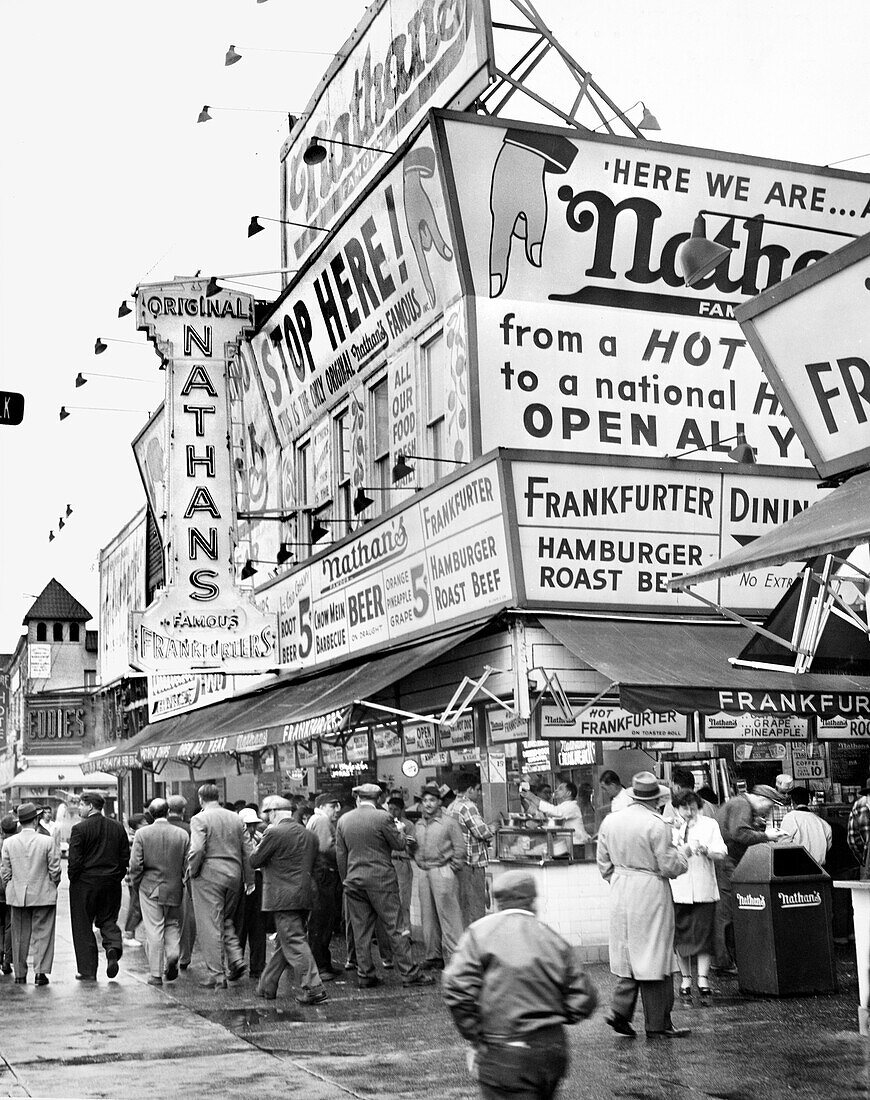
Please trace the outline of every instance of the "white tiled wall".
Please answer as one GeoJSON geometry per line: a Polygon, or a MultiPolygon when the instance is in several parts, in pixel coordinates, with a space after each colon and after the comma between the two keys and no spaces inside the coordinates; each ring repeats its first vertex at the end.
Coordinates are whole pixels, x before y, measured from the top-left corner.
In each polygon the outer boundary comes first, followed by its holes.
{"type": "MultiPolygon", "coordinates": [[[[535,878],[538,888],[538,916],[566,939],[571,944],[584,949],[583,956],[589,961],[607,957],[609,917],[609,885],[601,878],[596,863],[585,863],[537,865],[522,865],[522,870],[527,871],[535,878]]],[[[520,869],[518,864],[492,863],[491,868],[495,882],[503,871],[520,869]]]]}

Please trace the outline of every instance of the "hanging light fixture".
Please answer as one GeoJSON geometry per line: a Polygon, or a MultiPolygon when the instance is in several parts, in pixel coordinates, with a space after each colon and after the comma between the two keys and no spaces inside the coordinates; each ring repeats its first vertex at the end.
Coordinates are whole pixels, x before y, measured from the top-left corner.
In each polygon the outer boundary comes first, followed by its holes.
{"type": "Polygon", "coordinates": [[[60,421],[62,421],[69,417],[70,415],[65,406],[61,406],[59,416],[60,421]]]}
{"type": "Polygon", "coordinates": [[[235,45],[231,44],[225,55],[225,66],[230,66],[238,62],[242,59],[242,55],[236,51],[235,45]]]}
{"type": "Polygon", "coordinates": [[[281,543],[277,555],[277,564],[282,565],[291,560],[293,556],[289,543],[281,543]]]}
{"type": "Polygon", "coordinates": [[[208,105],[204,105],[201,110],[197,119],[197,123],[202,123],[213,120],[212,115],[209,113],[210,109],[208,105]]]}
{"type": "Polygon", "coordinates": [[[215,296],[225,289],[218,284],[217,279],[221,279],[227,281],[234,281],[251,276],[291,273],[300,270],[297,268],[279,268],[259,271],[221,274],[216,276],[211,276],[208,280],[205,292],[206,297],[210,298],[215,296]]]}
{"type": "Polygon", "coordinates": [[[707,238],[706,233],[706,223],[703,214],[699,213],[694,220],[691,237],[677,249],[676,259],[687,287],[692,287],[718,267],[730,255],[731,249],[707,238]]]}
{"type": "Polygon", "coordinates": [[[126,299],[119,305],[118,313],[118,317],[121,318],[131,314],[133,310],[129,306],[126,299]]]}
{"type": "Polygon", "coordinates": [[[414,473],[414,468],[406,460],[403,454],[399,453],[397,460],[392,468],[392,479],[394,483],[402,480],[409,475],[414,473]]]}
{"type": "Polygon", "coordinates": [[[94,349],[94,354],[97,355],[101,354],[107,349],[107,345],[102,339],[98,337],[95,342],[94,349]]]}
{"type": "Polygon", "coordinates": [[[369,508],[374,504],[374,500],[367,495],[363,487],[360,487],[355,495],[353,502],[354,515],[358,515],[369,508]]]}
{"type": "Polygon", "coordinates": [[[257,570],[250,559],[247,559],[241,571],[240,576],[241,580],[247,580],[254,576],[257,572],[257,570]]]}
{"type": "Polygon", "coordinates": [[[65,521],[62,515],[59,519],[58,524],[58,530],[62,529],[65,525],[65,521]]]}
{"type": "Polygon", "coordinates": [[[80,388],[86,384],[87,380],[80,371],[76,376],[75,383],[76,388],[80,388]]]}
{"type": "Polygon", "coordinates": [[[390,150],[350,142],[337,139],[324,138],[314,135],[310,140],[303,154],[303,160],[306,165],[313,166],[321,163],[326,159],[327,151],[323,143],[337,145],[390,155],[390,150]]]}
{"type": "Polygon", "coordinates": [[[59,414],[60,421],[67,419],[71,414],[69,410],[84,411],[110,412],[131,413],[145,413],[150,416],[150,411],[146,409],[136,408],[125,408],[109,407],[61,406],[59,414]]]}
{"type": "Polygon", "coordinates": [[[265,227],[259,223],[262,221],[267,221],[282,225],[291,225],[303,228],[315,230],[321,232],[328,232],[328,230],[320,226],[264,216],[252,216],[247,230],[248,239],[263,231],[265,227]]]}
{"type": "Polygon", "coordinates": [[[665,458],[682,459],[688,455],[703,451],[713,450],[728,442],[736,441],[736,445],[727,451],[727,457],[736,463],[752,465],[756,463],[754,450],[747,442],[745,433],[741,431],[732,436],[721,439],[715,439],[709,444],[705,444],[674,455],[666,455],[665,458]]]}
{"type": "Polygon", "coordinates": [[[49,542],[54,541],[55,537],[54,532],[50,531],[48,540],[49,542]]]}
{"type": "Polygon", "coordinates": [[[638,124],[638,129],[647,130],[659,131],[661,128],[656,118],[648,109],[644,103],[640,100],[640,104],[643,108],[643,115],[641,120],[638,124]]]}
{"type": "Polygon", "coordinates": [[[72,514],[73,510],[70,504],[67,504],[65,514],[67,518],[72,514]]]}

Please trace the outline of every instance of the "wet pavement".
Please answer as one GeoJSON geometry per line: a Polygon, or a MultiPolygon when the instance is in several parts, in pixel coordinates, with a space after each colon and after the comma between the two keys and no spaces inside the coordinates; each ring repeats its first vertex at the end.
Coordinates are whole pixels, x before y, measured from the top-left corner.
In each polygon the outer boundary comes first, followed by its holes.
{"type": "MultiPolygon", "coordinates": [[[[117,980],[84,985],[75,981],[66,889],[62,887],[58,917],[57,953],[50,987],[19,986],[0,976],[0,1096],[137,1098],[179,1092],[187,1099],[277,1095],[319,1100],[353,1097],[465,1100],[478,1094],[465,1069],[464,1047],[441,1004],[437,986],[404,990],[395,971],[379,970],[384,985],[362,991],[344,974],[328,985],[329,1001],[305,1009],[295,1004],[292,989],[283,987],[275,1003],[261,1000],[248,977],[222,991],[202,990],[197,983],[203,977],[197,962],[173,984],[158,988],[148,986],[144,950],[126,950],[117,980]]],[[[634,1100],[801,1100],[870,1098],[870,1042],[857,1034],[857,983],[853,946],[837,947],[839,993],[822,996],[753,999],[739,994],[735,978],[718,978],[719,993],[710,1007],[677,1005],[675,1022],[692,1028],[691,1036],[678,1040],[619,1039],[605,1025],[601,1008],[591,1020],[569,1030],[573,1065],[559,1095],[565,1100],[618,1097],[634,1100]]],[[[615,981],[603,965],[588,967],[605,1006],[615,981]]],[[[640,1009],[634,1024],[643,1029],[640,1009]]]]}

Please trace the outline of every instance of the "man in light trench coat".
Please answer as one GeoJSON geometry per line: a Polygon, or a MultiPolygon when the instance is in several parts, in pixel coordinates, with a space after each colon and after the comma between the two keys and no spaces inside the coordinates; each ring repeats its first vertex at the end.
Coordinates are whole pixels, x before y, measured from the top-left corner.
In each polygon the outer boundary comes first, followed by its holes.
{"type": "Polygon", "coordinates": [[[609,953],[611,971],[619,977],[607,1022],[619,1036],[633,1037],[636,1033],[631,1025],[639,991],[643,1004],[646,1034],[650,1037],[678,1038],[689,1034],[689,1030],[675,1027],[670,1016],[674,1001],[672,972],[674,965],[674,916],[672,896],[667,880],[686,873],[690,848],[674,846],[671,829],[658,812],[669,789],[661,787],[652,772],[641,772],[632,777],[632,805],[605,818],[599,831],[597,857],[600,873],[611,884],[609,953]]]}

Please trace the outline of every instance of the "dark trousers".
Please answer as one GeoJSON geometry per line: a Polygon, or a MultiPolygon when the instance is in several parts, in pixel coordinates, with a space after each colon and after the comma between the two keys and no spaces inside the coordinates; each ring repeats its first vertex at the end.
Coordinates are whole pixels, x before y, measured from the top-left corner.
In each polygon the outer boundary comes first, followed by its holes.
{"type": "Polygon", "coordinates": [[[5,966],[11,966],[12,956],[11,927],[11,906],[8,906],[5,901],[0,901],[0,965],[5,966]]]}
{"type": "Polygon", "coordinates": [[[249,973],[253,979],[262,974],[266,961],[266,921],[262,909],[262,875],[258,870],[255,874],[255,890],[250,894],[242,893],[240,899],[235,922],[240,945],[243,953],[247,944],[249,955],[249,973]]]}
{"type": "Polygon", "coordinates": [[[101,879],[92,881],[77,881],[70,883],[69,894],[71,928],[78,972],[84,976],[95,978],[98,966],[98,949],[93,927],[99,929],[104,950],[115,949],[119,958],[122,953],[121,932],[117,922],[121,903],[121,881],[114,879],[101,879]]]}
{"type": "Polygon", "coordinates": [[[647,1033],[664,1031],[672,1026],[671,1014],[674,1002],[673,978],[669,975],[663,979],[652,981],[641,981],[628,977],[620,977],[613,995],[611,1006],[613,1013],[628,1021],[632,1020],[639,992],[642,1000],[647,1033]]]}
{"type": "Polygon", "coordinates": [[[332,938],[340,925],[342,898],[342,889],[340,879],[336,868],[328,867],[315,867],[313,877],[316,888],[314,902],[308,921],[308,942],[319,971],[328,972],[333,970],[330,947],[332,938]]]}
{"type": "Polygon", "coordinates": [[[568,1050],[563,1026],[546,1027],[523,1037],[524,1046],[492,1044],[484,1047],[479,1057],[478,1068],[478,1080],[483,1100],[495,1100],[506,1097],[516,1100],[551,1100],[568,1068],[568,1050]]]}
{"type": "Polygon", "coordinates": [[[184,967],[189,966],[196,937],[196,926],[190,881],[188,879],[184,885],[184,896],[182,904],[181,935],[181,946],[179,964],[184,967]]]}
{"type": "Polygon", "coordinates": [[[124,927],[124,931],[129,937],[133,937],[137,928],[142,921],[142,913],[138,890],[128,886],[129,900],[127,914],[124,927]]]}
{"type": "Polygon", "coordinates": [[[721,930],[721,936],[714,932],[714,966],[726,968],[736,963],[736,954],[733,919],[733,897],[732,876],[737,864],[729,855],[715,864],[716,877],[720,895],[716,911],[716,927],[721,930]]]}
{"type": "Polygon", "coordinates": [[[418,971],[411,954],[409,938],[401,936],[399,928],[400,903],[397,885],[385,887],[345,882],[345,897],[347,912],[353,930],[358,974],[363,977],[373,976],[375,972],[372,957],[372,944],[376,920],[380,918],[388,936],[396,965],[403,978],[413,977],[418,971]]]}

